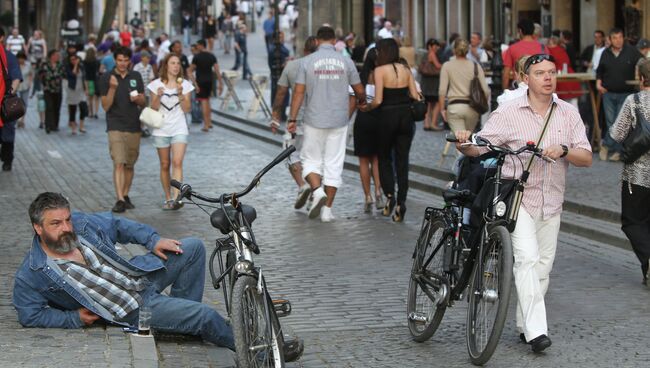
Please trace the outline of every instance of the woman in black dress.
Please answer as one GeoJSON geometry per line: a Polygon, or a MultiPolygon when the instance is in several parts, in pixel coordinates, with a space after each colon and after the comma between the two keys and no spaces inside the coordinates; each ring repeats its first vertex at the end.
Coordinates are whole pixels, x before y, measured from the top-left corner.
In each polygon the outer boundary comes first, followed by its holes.
{"type": "Polygon", "coordinates": [[[208,15],[208,17],[204,28],[205,36],[208,42],[208,48],[209,52],[213,52],[214,44],[214,39],[217,34],[217,23],[212,15],[208,15]]]}
{"type": "MultiPolygon", "coordinates": [[[[372,211],[373,201],[377,209],[380,209],[384,206],[382,198],[378,164],[377,147],[378,111],[366,112],[358,110],[356,116],[353,130],[354,144],[354,153],[359,159],[359,172],[365,196],[364,212],[368,213],[372,211]],[[375,196],[374,201],[371,191],[371,173],[375,186],[375,196]]],[[[362,82],[366,87],[366,94],[370,100],[374,94],[374,73],[376,58],[376,51],[373,47],[368,53],[361,72],[361,78],[362,82]]],[[[356,97],[352,93],[350,99],[352,104],[356,104],[356,97]]]]}
{"type": "Polygon", "coordinates": [[[377,43],[377,66],[374,72],[375,88],[375,99],[364,109],[371,110],[379,107],[379,121],[378,138],[380,179],[384,193],[387,199],[383,212],[383,216],[390,216],[394,212],[392,219],[396,222],[402,222],[405,216],[406,208],[405,204],[408,188],[409,154],[412,141],[415,131],[415,123],[410,110],[410,105],[413,98],[420,101],[421,97],[417,90],[414,78],[409,67],[401,62],[399,55],[399,47],[394,39],[383,39],[377,43]],[[397,196],[395,196],[395,175],[397,179],[397,196]],[[393,166],[393,156],[395,161],[393,166]]]}

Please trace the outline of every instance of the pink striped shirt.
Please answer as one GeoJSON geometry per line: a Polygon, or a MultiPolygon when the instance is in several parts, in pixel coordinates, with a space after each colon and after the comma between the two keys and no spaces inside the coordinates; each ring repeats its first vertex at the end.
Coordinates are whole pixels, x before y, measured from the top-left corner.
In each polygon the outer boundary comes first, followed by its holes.
{"type": "MultiPolygon", "coordinates": [[[[525,145],[528,141],[537,142],[544,125],[545,118],[534,112],[529,103],[527,94],[502,105],[492,113],[479,135],[487,139],[493,144],[517,149],[525,145]]],[[[566,159],[560,158],[554,163],[550,163],[536,157],[531,167],[530,175],[526,184],[522,204],[528,213],[534,218],[542,217],[544,220],[561,213],[565,187],[565,178],[569,163],[566,159]]],[[[583,149],[591,152],[591,147],[585,132],[585,127],[577,109],[570,104],[554,96],[553,101],[558,104],[551,118],[544,139],[537,145],[541,148],[559,144],[567,145],[570,149],[583,149]]],[[[519,178],[523,170],[519,160],[513,156],[509,156],[503,165],[502,178],[519,178]]],[[[519,155],[525,167],[532,153],[525,152],[519,155]]],[[[488,149],[482,148],[480,153],[485,153],[488,149]]]]}

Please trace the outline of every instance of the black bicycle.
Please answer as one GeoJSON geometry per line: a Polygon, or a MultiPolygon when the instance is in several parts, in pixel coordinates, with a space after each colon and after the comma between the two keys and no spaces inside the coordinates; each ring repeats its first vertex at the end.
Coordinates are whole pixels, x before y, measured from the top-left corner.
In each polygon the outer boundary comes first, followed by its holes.
{"type": "MultiPolygon", "coordinates": [[[[492,169],[493,176],[486,180],[478,195],[467,189],[460,190],[457,182],[443,193],[445,208],[426,208],[421,228],[414,252],[408,295],[407,310],[408,327],[414,339],[419,342],[425,341],[433,335],[440,324],[446,309],[463,298],[466,288],[469,306],[467,314],[466,339],[469,354],[473,365],[483,365],[490,359],[496,348],[506,320],[513,277],[513,254],[510,235],[515,226],[524,186],[529,176],[530,163],[523,171],[520,178],[515,180],[502,179],[501,170],[507,156],[515,157],[525,151],[549,161],[532,142],[516,150],[494,145],[474,134],[470,144],[488,148],[496,166],[492,169]],[[472,208],[473,226],[466,226],[464,215],[467,208],[472,208]]],[[[458,141],[452,134],[446,138],[451,142],[458,141]]]]}
{"type": "Polygon", "coordinates": [[[208,214],[207,208],[211,208],[210,220],[212,225],[226,236],[216,240],[216,246],[210,257],[209,268],[212,284],[215,289],[222,288],[227,312],[231,322],[235,341],[237,366],[241,368],[258,367],[284,367],[286,361],[298,360],[303,351],[303,344],[296,339],[287,346],[278,318],[291,314],[291,304],[287,299],[271,300],[262,269],[254,263],[253,255],[258,255],[260,250],[251,226],[256,218],[256,210],[252,207],[241,203],[239,199],[249,193],[260,181],[261,177],[296,150],[291,145],[259,172],[245,189],[238,193],[226,193],[214,198],[195,192],[190,185],[172,180],[171,185],[180,191],[176,200],[187,199],[208,214]],[[214,206],[194,202],[193,198],[204,202],[218,204],[214,206]],[[215,263],[219,270],[219,276],[216,272],[215,263]]]}

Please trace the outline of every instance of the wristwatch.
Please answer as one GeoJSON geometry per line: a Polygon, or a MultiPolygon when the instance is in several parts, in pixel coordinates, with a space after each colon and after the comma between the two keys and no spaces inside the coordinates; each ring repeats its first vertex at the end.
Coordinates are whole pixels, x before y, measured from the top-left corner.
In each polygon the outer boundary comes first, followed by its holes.
{"type": "Polygon", "coordinates": [[[568,146],[567,146],[563,144],[561,146],[563,150],[563,154],[559,157],[562,158],[568,155],[569,150],[568,146]]]}
{"type": "Polygon", "coordinates": [[[297,121],[297,119],[288,119],[288,121],[286,122],[291,123],[296,123],[297,121]]]}

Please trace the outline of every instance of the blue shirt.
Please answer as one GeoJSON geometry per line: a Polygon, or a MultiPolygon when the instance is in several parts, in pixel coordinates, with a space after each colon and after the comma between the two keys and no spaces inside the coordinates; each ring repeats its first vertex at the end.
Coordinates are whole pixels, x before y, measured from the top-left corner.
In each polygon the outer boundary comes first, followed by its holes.
{"type": "MultiPolygon", "coordinates": [[[[26,327],[59,328],[80,328],[84,326],[77,309],[84,307],[109,322],[125,325],[125,323],[115,321],[113,316],[95,302],[89,295],[65,281],[63,273],[41,248],[39,235],[34,235],[30,250],[16,272],[12,303],[17,311],[20,324],[26,327]]],[[[107,260],[115,267],[131,275],[143,275],[164,268],[162,261],[151,252],[160,238],[157,232],[150,226],[124,218],[113,216],[111,212],[91,214],[76,212],[72,214],[73,229],[82,242],[94,248],[93,250],[107,260]],[[131,243],[144,245],[150,253],[127,260],[119,256],[114,245],[119,242],[124,244],[131,243]]]]}
{"type": "Polygon", "coordinates": [[[263,28],[266,36],[267,35],[272,35],[275,29],[275,18],[267,18],[263,23],[263,28]]]}

